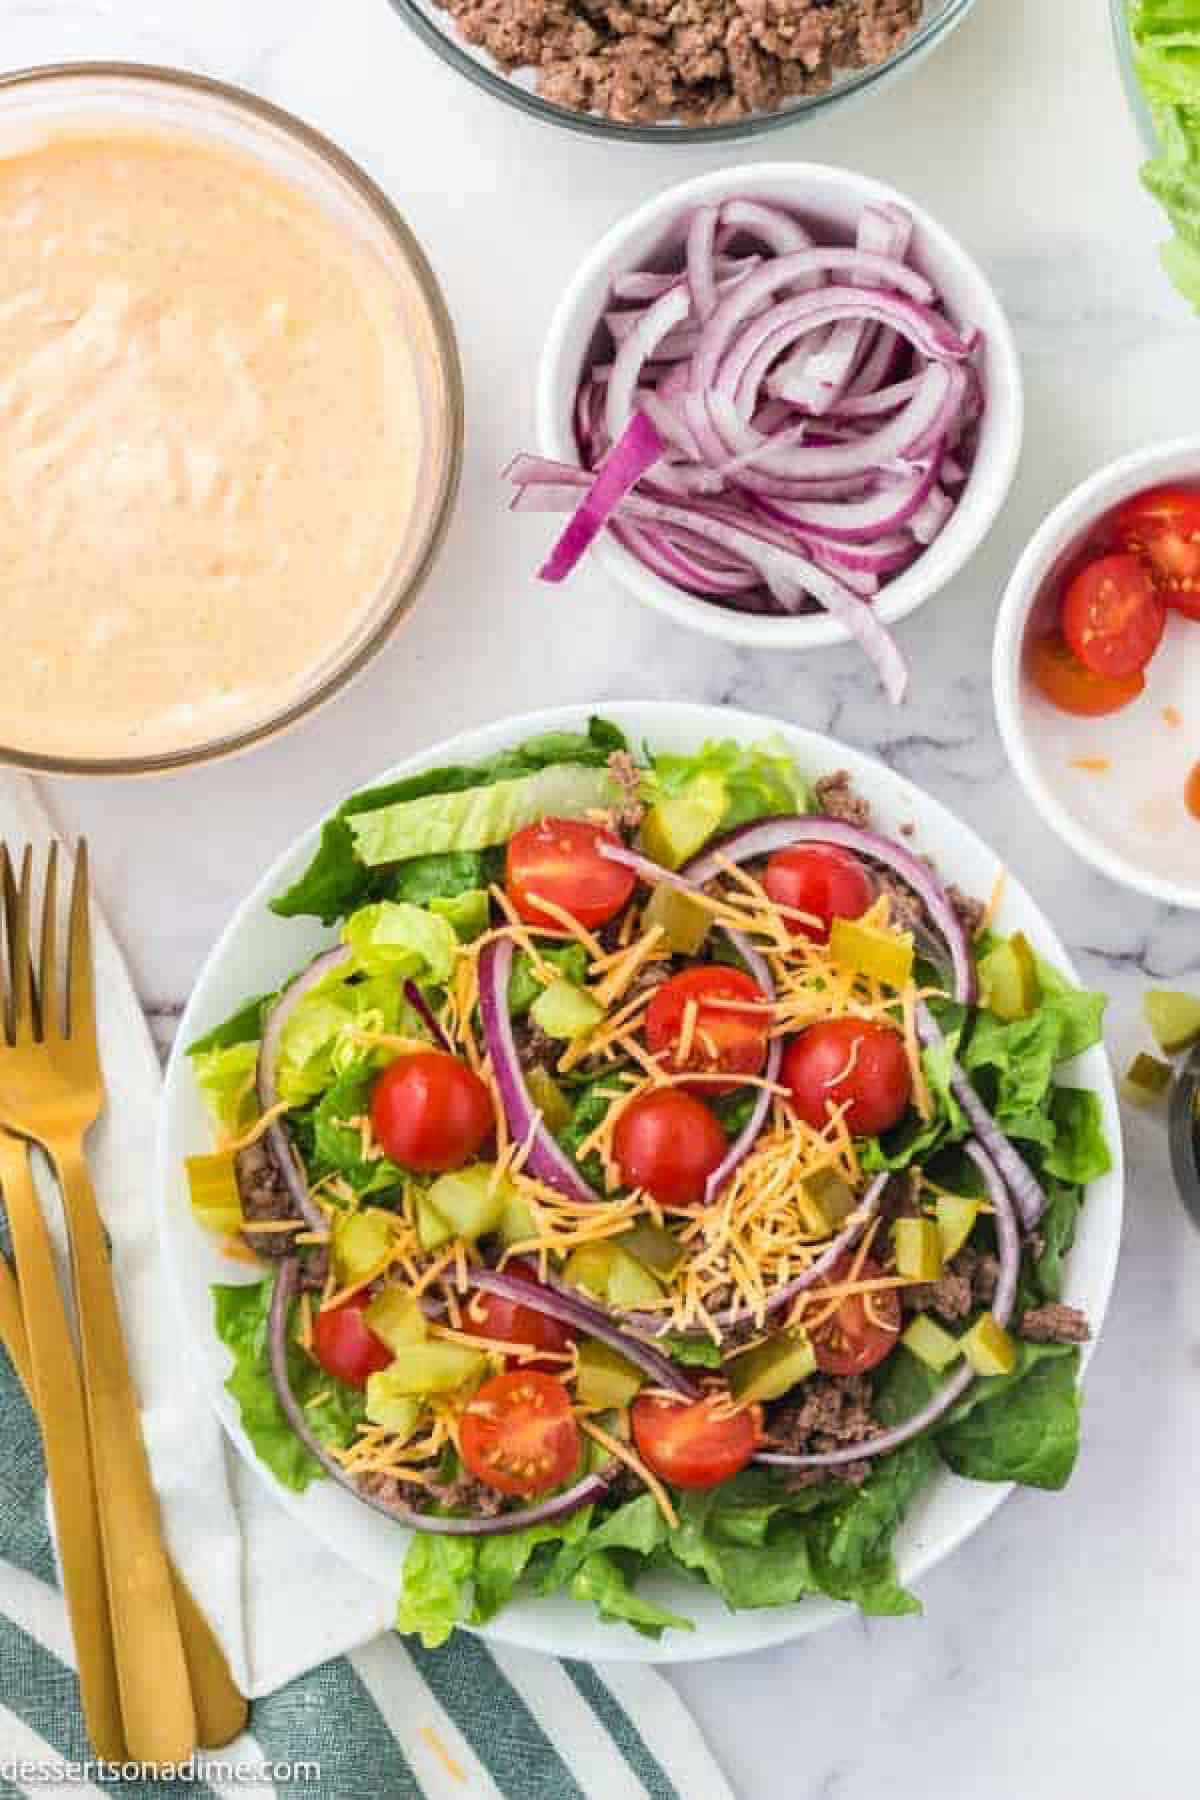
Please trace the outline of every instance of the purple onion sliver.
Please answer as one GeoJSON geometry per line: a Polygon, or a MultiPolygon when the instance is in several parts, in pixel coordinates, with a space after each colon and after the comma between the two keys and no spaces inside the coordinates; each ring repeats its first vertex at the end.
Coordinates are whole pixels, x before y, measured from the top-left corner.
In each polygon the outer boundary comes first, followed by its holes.
{"type": "Polygon", "coordinates": [[[583,1297],[577,1290],[551,1277],[537,1284],[492,1269],[472,1269],[469,1276],[471,1288],[512,1301],[544,1314],[599,1340],[639,1367],[654,1383],[693,1400],[699,1391],[691,1377],[666,1355],[633,1332],[623,1328],[605,1308],[583,1297]]]}
{"type": "Polygon", "coordinates": [[[403,982],[403,992],[406,1000],[425,1026],[434,1042],[443,1050],[449,1054],[454,1055],[454,1047],[415,980],[408,978],[403,982]]]}

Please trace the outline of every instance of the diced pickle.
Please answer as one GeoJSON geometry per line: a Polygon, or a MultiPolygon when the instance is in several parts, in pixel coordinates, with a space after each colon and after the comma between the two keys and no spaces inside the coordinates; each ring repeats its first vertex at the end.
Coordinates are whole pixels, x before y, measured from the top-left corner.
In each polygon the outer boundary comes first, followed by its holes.
{"type": "Polygon", "coordinates": [[[1017,1352],[1015,1341],[990,1312],[983,1314],[959,1341],[959,1346],[973,1369],[979,1376],[996,1376],[1010,1373],[1015,1365],[1017,1352]]]}
{"type": "Polygon", "coordinates": [[[244,1224],[234,1158],[227,1150],[215,1153],[188,1157],[186,1163],[192,1213],[199,1224],[209,1231],[229,1235],[239,1232],[244,1224]]]}
{"type": "Polygon", "coordinates": [[[813,1374],[817,1366],[815,1353],[807,1333],[801,1328],[778,1333],[731,1361],[728,1367],[730,1389],[735,1399],[745,1402],[768,1402],[778,1399],[813,1374]]]}
{"type": "Polygon", "coordinates": [[[334,1222],[332,1240],[334,1270],[339,1286],[343,1287],[366,1279],[383,1263],[394,1240],[395,1226],[391,1216],[375,1207],[337,1217],[334,1222]]]}
{"type": "Polygon", "coordinates": [[[495,1166],[489,1163],[478,1163],[438,1177],[428,1191],[427,1201],[451,1229],[451,1234],[471,1242],[499,1228],[510,1186],[503,1178],[497,1180],[495,1166]]]}
{"type": "Polygon", "coordinates": [[[619,1409],[628,1406],[645,1382],[645,1376],[637,1367],[606,1344],[592,1339],[585,1339],[579,1342],[577,1392],[581,1404],[591,1407],[619,1409]]]}
{"type": "Polygon", "coordinates": [[[961,1250],[971,1236],[980,1212],[981,1202],[973,1197],[946,1194],[937,1196],[935,1214],[943,1261],[948,1262],[961,1250]]]}
{"type": "Polygon", "coordinates": [[[531,1005],[530,1018],[550,1038],[568,1041],[578,1038],[593,1030],[605,1017],[603,1007],[584,989],[563,978],[556,978],[540,992],[531,1005]]]}
{"type": "Polygon", "coordinates": [[[368,1421],[382,1427],[405,1442],[414,1435],[422,1412],[421,1401],[409,1394],[396,1392],[390,1379],[391,1368],[369,1374],[367,1382],[365,1409],[368,1421]]]}
{"type": "Polygon", "coordinates": [[[665,885],[656,887],[644,910],[643,925],[648,928],[658,925],[662,928],[667,948],[676,955],[696,955],[704,945],[712,924],[712,916],[707,908],[688,895],[665,885]]]}
{"type": "Polygon", "coordinates": [[[364,1314],[364,1321],[372,1332],[393,1352],[408,1344],[423,1342],[428,1336],[427,1322],[419,1301],[414,1295],[398,1287],[388,1286],[371,1300],[364,1314]]]}
{"type": "Polygon", "coordinates": [[[539,1064],[535,1064],[526,1074],[526,1085],[532,1101],[541,1113],[546,1128],[552,1133],[557,1133],[570,1121],[572,1114],[571,1106],[562,1090],[549,1072],[539,1064]]]}
{"type": "Polygon", "coordinates": [[[830,1235],[847,1219],[857,1204],[857,1197],[852,1187],[835,1171],[827,1168],[819,1170],[797,1185],[795,1200],[805,1225],[812,1232],[830,1235]]]}
{"type": "Polygon", "coordinates": [[[642,845],[647,855],[668,868],[677,868],[698,852],[720,826],[728,806],[728,793],[723,778],[714,772],[706,771],[693,776],[678,794],[659,801],[646,812],[641,829],[642,845]]]}
{"type": "Polygon", "coordinates": [[[624,1251],[660,1277],[668,1279],[673,1275],[683,1259],[683,1249],[678,1239],[671,1232],[648,1221],[642,1221],[612,1240],[615,1247],[624,1251]]]}
{"type": "Polygon", "coordinates": [[[614,1246],[607,1284],[607,1299],[611,1305],[625,1310],[656,1306],[662,1300],[662,1289],[652,1273],[637,1258],[614,1246]]]}
{"type": "Polygon", "coordinates": [[[1017,933],[1001,941],[980,960],[978,967],[981,1003],[996,1016],[1007,1022],[1029,1017],[1041,1002],[1041,986],[1034,952],[1023,934],[1017,933]]]}
{"type": "Polygon", "coordinates": [[[937,1281],[943,1273],[943,1254],[939,1232],[935,1222],[924,1217],[916,1218],[901,1217],[895,1221],[892,1228],[897,1270],[901,1276],[918,1282],[937,1281]]]}
{"type": "Polygon", "coordinates": [[[859,921],[838,917],[832,920],[829,942],[832,956],[841,966],[894,989],[903,988],[911,978],[914,962],[914,941],[911,933],[893,931],[859,921]]]}
{"type": "Polygon", "coordinates": [[[455,1232],[448,1222],[439,1212],[431,1200],[428,1192],[419,1192],[415,1201],[415,1219],[418,1241],[422,1251],[431,1252],[442,1247],[453,1239],[455,1232]]]}
{"type": "Polygon", "coordinates": [[[522,1195],[514,1190],[507,1194],[497,1230],[502,1243],[507,1247],[523,1243],[528,1243],[537,1236],[537,1227],[529,1204],[522,1195]]]}
{"type": "Polygon", "coordinates": [[[661,1301],[662,1290],[655,1278],[643,1264],[611,1241],[582,1246],[571,1253],[564,1268],[564,1278],[605,1303],[628,1309],[654,1305],[661,1301]]]}
{"type": "Polygon", "coordinates": [[[1145,997],[1144,1005],[1145,1015],[1161,1050],[1168,1056],[1188,1049],[1200,1039],[1200,998],[1187,993],[1167,990],[1151,990],[1145,997]]]}
{"type": "Polygon", "coordinates": [[[430,1341],[401,1347],[387,1370],[391,1392],[397,1396],[420,1396],[454,1391],[480,1378],[487,1369],[487,1358],[482,1352],[452,1342],[430,1341]]]}
{"type": "Polygon", "coordinates": [[[958,1339],[938,1325],[928,1314],[921,1313],[914,1316],[901,1337],[901,1342],[921,1363],[940,1373],[962,1353],[958,1339]]]}
{"type": "Polygon", "coordinates": [[[1170,1085],[1173,1072],[1169,1064],[1145,1053],[1138,1053],[1123,1078],[1122,1088],[1126,1098],[1139,1105],[1148,1106],[1160,1100],[1170,1085]]]}

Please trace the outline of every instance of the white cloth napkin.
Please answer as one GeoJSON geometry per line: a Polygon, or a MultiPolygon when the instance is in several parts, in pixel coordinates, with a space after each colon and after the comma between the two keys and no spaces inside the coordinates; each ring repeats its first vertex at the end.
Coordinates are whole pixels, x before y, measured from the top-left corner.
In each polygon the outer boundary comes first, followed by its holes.
{"type": "MultiPolygon", "coordinates": [[[[421,1708],[431,1697],[395,1635],[361,1650],[388,1630],[394,1617],[395,1594],[358,1576],[287,1515],[234,1451],[192,1375],[160,1276],[151,1191],[155,1129],[162,1082],[158,1057],[120,949],[94,906],[97,1021],[110,1104],[89,1145],[93,1176],[110,1238],[132,1369],[142,1404],[145,1436],[172,1554],[219,1636],[239,1685],[250,1698],[266,1695],[330,1659],[359,1650],[353,1665],[410,1758],[428,1795],[441,1792],[447,1777],[417,1738],[421,1708]]],[[[729,1792],[685,1709],[667,1683],[647,1668],[612,1667],[603,1678],[681,1795],[730,1800],[729,1792]]],[[[585,1794],[628,1791],[613,1760],[613,1741],[582,1708],[559,1664],[538,1655],[500,1650],[495,1661],[535,1714],[578,1739],[570,1764],[585,1794]]],[[[30,781],[11,776],[0,782],[0,835],[12,849],[30,841],[41,855],[54,830],[30,781]]],[[[446,1789],[460,1796],[495,1791],[450,1720],[439,1715],[439,1730],[471,1777],[465,1789],[457,1776],[446,1789]]],[[[39,1183],[65,1268],[62,1226],[51,1186],[39,1169],[39,1183]]]]}

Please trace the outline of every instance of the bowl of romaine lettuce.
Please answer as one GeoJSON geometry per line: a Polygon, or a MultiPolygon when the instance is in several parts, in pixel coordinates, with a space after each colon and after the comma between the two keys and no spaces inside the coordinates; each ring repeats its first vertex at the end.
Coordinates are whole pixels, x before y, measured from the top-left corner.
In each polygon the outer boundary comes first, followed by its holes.
{"type": "Polygon", "coordinates": [[[1129,102],[1148,156],[1141,175],[1148,190],[1162,204],[1175,234],[1162,248],[1164,269],[1184,297],[1200,309],[1200,0],[1111,0],[1112,24],[1122,76],[1129,102]]]}

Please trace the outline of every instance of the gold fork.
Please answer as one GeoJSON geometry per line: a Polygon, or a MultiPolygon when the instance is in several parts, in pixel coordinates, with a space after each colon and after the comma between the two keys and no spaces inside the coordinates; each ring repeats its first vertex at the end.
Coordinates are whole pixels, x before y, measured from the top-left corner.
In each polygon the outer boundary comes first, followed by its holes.
{"type": "MultiPolygon", "coordinates": [[[[82,1473],[75,1484],[83,1517],[73,1519],[67,1509],[75,1502],[55,1500],[60,1562],[71,1609],[84,1715],[94,1750],[107,1761],[127,1761],[121,1721],[107,1595],[105,1590],[82,1391],[77,1360],[69,1333],[57,1344],[67,1401],[64,1409],[60,1394],[40,1403],[35,1385],[34,1357],[20,1288],[7,1259],[0,1252],[0,1338],[35,1414],[57,1419],[54,1434],[42,1433],[48,1461],[52,1438],[57,1444],[73,1427],[76,1443],[82,1446],[82,1473]],[[82,1554],[95,1567],[91,1591],[73,1602],[67,1569],[82,1554]],[[95,1633],[104,1635],[100,1649],[92,1647],[95,1633]]],[[[218,1639],[182,1576],[171,1564],[171,1579],[192,1689],[200,1743],[209,1748],[223,1747],[237,1737],[247,1724],[248,1705],[234,1681],[218,1639]]],[[[0,1181],[12,1231],[14,1210],[35,1207],[42,1237],[46,1236],[28,1165],[28,1145],[0,1131],[0,1181]]],[[[44,1298],[32,1298],[28,1309],[32,1318],[55,1317],[55,1298],[47,1305],[36,1274],[25,1281],[26,1290],[44,1298]]]]}
{"type": "MultiPolygon", "coordinates": [[[[57,945],[56,858],[52,855],[46,877],[37,1004],[34,998],[31,938],[32,851],[26,848],[18,885],[6,846],[0,848],[10,970],[7,1043],[0,1049],[0,1124],[42,1147],[56,1171],[63,1196],[79,1325],[83,1385],[125,1743],[131,1758],[151,1764],[186,1761],[196,1743],[196,1718],[170,1573],[128,1364],[104,1231],[84,1155],[84,1141],[106,1101],[96,1039],[85,845],[80,844],[71,896],[65,1015],[60,1005],[57,945]]],[[[43,1430],[54,1432],[57,1421],[43,1413],[43,1430]]]]}

